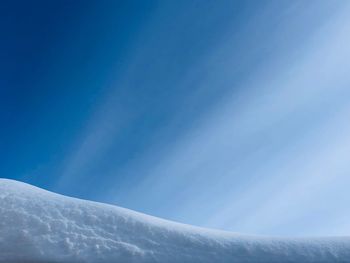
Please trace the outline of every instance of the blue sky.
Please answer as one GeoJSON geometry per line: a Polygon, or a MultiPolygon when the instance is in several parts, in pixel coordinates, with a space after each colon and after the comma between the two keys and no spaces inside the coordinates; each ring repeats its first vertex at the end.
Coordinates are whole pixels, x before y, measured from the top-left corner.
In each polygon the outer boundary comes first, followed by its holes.
{"type": "Polygon", "coordinates": [[[350,175],[350,77],[348,71],[350,64],[350,6],[346,1],[73,1],[22,1],[1,4],[0,113],[0,138],[1,176],[23,181],[67,195],[115,204],[156,216],[191,224],[253,234],[300,236],[305,235],[350,235],[349,193],[350,175]]]}

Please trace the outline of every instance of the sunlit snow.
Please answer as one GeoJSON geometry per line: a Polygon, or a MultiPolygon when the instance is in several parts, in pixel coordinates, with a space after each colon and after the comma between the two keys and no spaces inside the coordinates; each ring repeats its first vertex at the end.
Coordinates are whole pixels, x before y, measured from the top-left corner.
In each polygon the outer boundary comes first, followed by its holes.
{"type": "Polygon", "coordinates": [[[128,262],[144,263],[149,262],[176,263],[217,262],[350,262],[350,237],[293,239],[248,236],[227,232],[211,230],[175,223],[114,206],[72,198],[52,193],[20,182],[0,178],[0,262],[103,262],[107,263],[128,262]]]}

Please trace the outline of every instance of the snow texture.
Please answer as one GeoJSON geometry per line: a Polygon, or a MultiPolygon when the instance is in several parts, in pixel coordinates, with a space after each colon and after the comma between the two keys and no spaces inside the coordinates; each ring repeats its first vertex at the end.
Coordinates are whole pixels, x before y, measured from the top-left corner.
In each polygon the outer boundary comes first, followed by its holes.
{"type": "Polygon", "coordinates": [[[248,236],[232,233],[205,229],[172,222],[153,217],[115,206],[72,198],[52,193],[27,184],[5,179],[0,179],[0,263],[48,263],[63,262],[126,263],[130,262],[137,263],[155,262],[168,263],[184,263],[257,262],[319,262],[350,262],[350,237],[289,239],[248,236]]]}

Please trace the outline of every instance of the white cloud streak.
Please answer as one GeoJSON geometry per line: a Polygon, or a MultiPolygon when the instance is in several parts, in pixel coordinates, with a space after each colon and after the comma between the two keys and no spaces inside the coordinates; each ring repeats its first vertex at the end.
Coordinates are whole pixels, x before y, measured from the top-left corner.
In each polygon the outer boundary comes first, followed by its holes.
{"type": "MultiPolygon", "coordinates": [[[[333,215],[318,215],[329,220],[328,224],[312,212],[335,211],[322,205],[332,206],[336,201],[329,192],[328,185],[333,183],[341,185],[348,182],[346,174],[350,156],[347,143],[350,139],[349,127],[345,125],[350,109],[350,80],[347,71],[350,65],[350,22],[345,9],[316,32],[303,47],[296,59],[278,60],[267,69],[256,73],[244,83],[243,91],[237,98],[237,93],[226,99],[226,103],[204,118],[192,131],[178,141],[174,147],[159,158],[158,165],[145,169],[146,178],[130,191],[130,195],[142,195],[150,210],[169,205],[173,208],[172,218],[180,220],[191,218],[191,223],[201,223],[202,225],[253,233],[294,235],[315,234],[341,234],[331,227],[333,215]],[[314,224],[318,219],[321,226],[314,224]],[[301,221],[306,217],[310,218],[305,222],[301,221]]],[[[342,216],[350,218],[350,214],[344,209],[342,216]]],[[[336,192],[336,187],[330,187],[336,192]]]]}
{"type": "MultiPolygon", "coordinates": [[[[234,93],[228,95],[216,109],[195,122],[190,131],[166,145],[155,145],[143,159],[136,160],[124,169],[125,173],[144,173],[139,181],[127,189],[111,190],[106,198],[110,200],[114,194],[116,201],[125,200],[126,204],[141,204],[146,212],[151,211],[160,216],[165,210],[169,218],[196,224],[253,233],[294,235],[305,234],[337,234],[350,228],[343,224],[336,228],[331,225],[338,220],[334,217],[350,220],[350,215],[345,208],[334,204],[339,196],[336,185],[340,186],[348,182],[350,128],[346,122],[350,112],[350,78],[347,71],[350,67],[350,20],[348,16],[349,9],[345,3],[342,12],[327,18],[327,22],[305,41],[300,44],[295,56],[283,53],[262,64],[265,68],[251,70],[251,75],[237,84],[229,70],[236,70],[240,63],[229,59],[233,44],[230,40],[212,54],[199,61],[201,65],[196,71],[212,69],[197,85],[202,85],[202,89],[210,89],[219,84],[234,86],[234,93]],[[331,211],[335,216],[322,214],[323,221],[314,213],[331,211]],[[211,68],[212,63],[221,67],[215,69],[211,68]],[[302,223],[305,217],[310,218],[302,223]],[[319,225],[313,223],[318,220],[319,225]]],[[[103,154],[115,137],[128,116],[115,116],[114,103],[106,103],[92,120],[80,145],[67,160],[65,171],[61,179],[63,185],[85,171],[85,166],[103,154]]],[[[188,75],[178,83],[189,86],[194,80],[188,75]]],[[[132,77],[130,72],[125,79],[132,77]]],[[[262,50],[257,47],[256,54],[262,50]]],[[[345,201],[350,199],[346,193],[345,201]]]]}

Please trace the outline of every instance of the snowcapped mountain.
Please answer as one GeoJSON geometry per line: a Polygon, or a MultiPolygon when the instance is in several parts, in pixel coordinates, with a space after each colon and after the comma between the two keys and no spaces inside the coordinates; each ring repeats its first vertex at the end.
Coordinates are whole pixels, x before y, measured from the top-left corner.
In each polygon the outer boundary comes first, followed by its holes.
{"type": "Polygon", "coordinates": [[[114,206],[72,198],[49,192],[27,184],[7,179],[0,179],[0,262],[51,263],[56,262],[73,263],[77,262],[116,263],[143,263],[150,262],[173,263],[180,263],[261,262],[350,262],[350,237],[294,239],[289,239],[247,236],[227,232],[205,229],[172,222],[139,213],[126,209],[114,206]]]}

